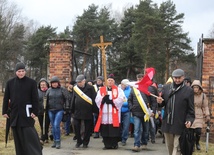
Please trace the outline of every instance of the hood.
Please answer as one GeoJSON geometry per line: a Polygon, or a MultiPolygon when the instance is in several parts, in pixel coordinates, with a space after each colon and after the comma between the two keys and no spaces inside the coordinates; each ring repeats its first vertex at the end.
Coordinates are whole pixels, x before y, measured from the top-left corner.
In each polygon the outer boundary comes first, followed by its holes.
{"type": "Polygon", "coordinates": [[[49,84],[47,80],[45,78],[41,78],[39,82],[38,83],[38,88],[41,89],[40,87],[40,83],[43,81],[45,81],[47,84],[48,89],[49,88],[49,84]]]}
{"type": "Polygon", "coordinates": [[[203,92],[203,89],[200,81],[198,80],[194,80],[191,86],[193,89],[193,86],[199,86],[199,87],[203,92]]]}

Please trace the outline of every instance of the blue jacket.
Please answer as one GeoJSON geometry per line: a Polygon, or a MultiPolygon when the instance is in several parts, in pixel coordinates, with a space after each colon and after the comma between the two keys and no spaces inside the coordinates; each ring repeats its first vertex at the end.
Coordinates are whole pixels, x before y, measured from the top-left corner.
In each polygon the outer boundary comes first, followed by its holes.
{"type": "MultiPolygon", "coordinates": [[[[129,109],[129,105],[127,100],[126,102],[124,102],[121,108],[121,112],[126,112],[131,111],[129,109]]],[[[130,86],[128,86],[124,89],[124,93],[127,99],[128,99],[130,94],[131,90],[130,86]]]]}

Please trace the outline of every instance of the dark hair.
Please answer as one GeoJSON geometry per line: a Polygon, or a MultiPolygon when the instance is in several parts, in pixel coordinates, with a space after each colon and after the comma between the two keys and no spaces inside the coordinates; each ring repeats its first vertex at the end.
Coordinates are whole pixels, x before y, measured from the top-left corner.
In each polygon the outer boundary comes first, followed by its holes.
{"type": "Polygon", "coordinates": [[[136,76],[137,78],[141,78],[145,75],[141,73],[139,74],[137,74],[136,76]]]}

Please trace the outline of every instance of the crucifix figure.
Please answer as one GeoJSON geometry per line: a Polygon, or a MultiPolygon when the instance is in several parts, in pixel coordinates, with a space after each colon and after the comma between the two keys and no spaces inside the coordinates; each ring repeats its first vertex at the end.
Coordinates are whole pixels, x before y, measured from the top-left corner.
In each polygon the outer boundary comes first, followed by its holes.
{"type": "Polygon", "coordinates": [[[106,85],[107,80],[106,65],[106,58],[105,49],[106,49],[108,45],[113,45],[111,44],[113,43],[109,42],[104,43],[104,41],[103,36],[100,36],[100,43],[92,44],[93,47],[96,46],[100,49],[102,53],[101,52],[102,58],[102,62],[103,74],[105,83],[106,85]]]}

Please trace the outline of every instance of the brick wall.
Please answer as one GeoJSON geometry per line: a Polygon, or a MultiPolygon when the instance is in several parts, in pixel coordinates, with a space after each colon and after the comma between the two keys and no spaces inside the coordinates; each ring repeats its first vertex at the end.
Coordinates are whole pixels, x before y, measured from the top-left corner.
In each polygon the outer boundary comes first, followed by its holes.
{"type": "MultiPolygon", "coordinates": [[[[203,59],[202,76],[202,86],[209,100],[209,105],[211,113],[211,125],[210,138],[213,143],[214,141],[214,127],[213,129],[214,123],[214,119],[213,115],[214,107],[214,98],[213,94],[214,82],[214,39],[203,39],[204,47],[203,59]]],[[[207,126],[205,125],[204,125],[205,127],[207,126]]],[[[204,132],[206,131],[204,130],[203,130],[204,132]]]]}
{"type": "Polygon", "coordinates": [[[72,50],[73,41],[68,39],[55,39],[53,40],[49,40],[50,42],[50,46],[49,65],[49,69],[48,73],[49,80],[50,80],[52,76],[57,76],[60,80],[61,85],[65,87],[66,83],[71,81],[72,79],[72,50]]]}

